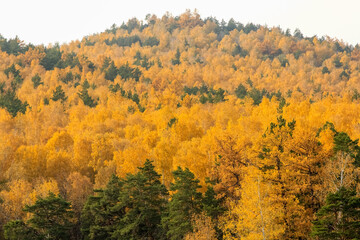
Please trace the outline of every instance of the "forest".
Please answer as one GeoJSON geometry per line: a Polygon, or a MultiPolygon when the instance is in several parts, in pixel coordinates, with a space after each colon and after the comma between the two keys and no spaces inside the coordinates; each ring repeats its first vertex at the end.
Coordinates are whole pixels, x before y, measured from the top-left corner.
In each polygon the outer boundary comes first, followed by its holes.
{"type": "Polygon", "coordinates": [[[220,21],[213,17],[203,18],[196,12],[187,11],[179,16],[165,15],[161,17],[149,14],[143,22],[135,18],[101,32],[67,43],[44,46],[27,44],[18,38],[8,39],[0,36],[0,239],[80,239],[89,240],[112,239],[168,239],[172,240],[225,239],[258,240],[295,239],[360,239],[360,52],[360,48],[329,37],[305,37],[298,28],[293,32],[276,27],[239,23],[233,19],[220,21]]]}

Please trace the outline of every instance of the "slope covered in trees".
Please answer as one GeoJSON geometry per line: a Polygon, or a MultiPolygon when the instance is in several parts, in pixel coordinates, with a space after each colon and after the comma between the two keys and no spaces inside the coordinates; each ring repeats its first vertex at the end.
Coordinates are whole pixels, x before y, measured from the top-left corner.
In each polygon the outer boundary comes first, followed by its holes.
{"type": "Polygon", "coordinates": [[[147,15],[145,23],[133,18],[120,26],[115,25],[103,32],[64,45],[42,46],[26,45],[18,39],[0,38],[0,209],[1,239],[37,238],[68,239],[243,239],[326,239],[330,236],[346,239],[358,238],[359,210],[360,149],[358,142],[360,135],[360,47],[348,45],[335,39],[303,36],[299,30],[293,32],[251,24],[244,25],[233,20],[220,22],[214,18],[203,19],[195,12],[186,12],[178,17],[147,15]],[[57,221],[40,216],[45,211],[57,221]],[[60,213],[43,205],[56,206],[60,213]]]}

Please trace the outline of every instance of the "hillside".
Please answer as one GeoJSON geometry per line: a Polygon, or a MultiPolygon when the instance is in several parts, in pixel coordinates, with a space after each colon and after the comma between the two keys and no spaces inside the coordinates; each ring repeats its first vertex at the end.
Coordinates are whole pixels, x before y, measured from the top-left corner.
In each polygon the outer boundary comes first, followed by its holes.
{"type": "MultiPolygon", "coordinates": [[[[293,32],[251,24],[244,25],[233,20],[220,22],[214,18],[202,19],[197,13],[187,12],[178,17],[147,15],[145,23],[131,18],[127,23],[64,45],[38,46],[24,44],[20,39],[0,39],[0,226],[14,220],[29,220],[29,213],[23,211],[24,206],[35,204],[38,198],[45,198],[49,191],[71,203],[74,214],[71,221],[73,227],[67,239],[108,239],[129,239],[145,229],[126,232],[123,228],[94,232],[95,214],[91,204],[94,189],[109,189],[117,184],[131,188],[135,178],[147,174],[152,165],[159,176],[159,196],[165,196],[168,188],[171,197],[166,197],[159,212],[166,212],[168,216],[155,219],[160,227],[161,220],[170,223],[152,235],[136,235],[135,239],[182,239],[199,239],[200,234],[211,233],[219,239],[310,239],[310,233],[317,234],[316,212],[329,202],[326,198],[345,189],[350,197],[356,198],[351,190],[359,190],[360,150],[356,139],[360,138],[360,47],[348,45],[335,39],[303,36],[299,30],[293,32]],[[187,216],[188,227],[179,232],[172,216],[175,207],[164,207],[176,197],[175,192],[182,192],[173,183],[193,174],[201,186],[193,186],[202,199],[192,213],[200,217],[187,216]]],[[[120,214],[127,214],[130,207],[126,205],[120,214]]],[[[107,194],[100,191],[96,196],[100,198],[107,194]]]]}

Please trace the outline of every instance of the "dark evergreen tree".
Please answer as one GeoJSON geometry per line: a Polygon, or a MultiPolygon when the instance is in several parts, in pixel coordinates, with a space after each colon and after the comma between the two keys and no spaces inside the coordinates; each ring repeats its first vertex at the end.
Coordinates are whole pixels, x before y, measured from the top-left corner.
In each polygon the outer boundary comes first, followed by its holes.
{"type": "Polygon", "coordinates": [[[236,88],[235,93],[238,98],[243,99],[246,97],[247,93],[247,91],[244,85],[242,84],[238,84],[240,85],[236,88]]]}
{"type": "Polygon", "coordinates": [[[356,196],[356,192],[352,190],[349,190],[343,187],[342,187],[335,193],[330,193],[327,197],[325,205],[318,211],[317,215],[317,219],[314,223],[311,235],[317,239],[322,239],[326,240],[339,239],[343,240],[360,239],[360,198],[356,196]]]}
{"type": "Polygon", "coordinates": [[[133,64],[138,66],[142,65],[141,64],[142,57],[140,51],[137,51],[135,56],[134,57],[135,60],[133,64]]]}
{"type": "Polygon", "coordinates": [[[40,239],[37,235],[34,229],[28,226],[21,220],[15,220],[7,223],[4,227],[4,235],[5,239],[12,240],[21,240],[25,239],[30,240],[38,240],[40,239]]]}
{"type": "Polygon", "coordinates": [[[32,79],[34,89],[38,89],[36,88],[40,85],[43,85],[44,84],[41,80],[41,76],[40,78],[39,74],[36,74],[32,77],[31,81],[32,79]]]}
{"type": "Polygon", "coordinates": [[[172,65],[179,65],[181,63],[180,58],[181,54],[179,49],[178,47],[175,55],[175,57],[176,58],[172,59],[172,65]]]}
{"type": "Polygon", "coordinates": [[[0,107],[3,108],[4,108],[14,117],[16,116],[18,112],[20,112],[24,114],[26,111],[28,104],[26,101],[24,102],[17,98],[16,93],[14,89],[10,89],[6,91],[3,91],[5,90],[0,91],[0,107]]]}
{"type": "Polygon", "coordinates": [[[105,189],[101,190],[95,190],[95,195],[89,197],[83,209],[81,217],[81,231],[83,235],[85,240],[97,240],[110,239],[116,228],[121,227],[121,219],[125,213],[125,206],[120,206],[119,199],[123,189],[123,181],[117,177],[118,176],[113,175],[110,180],[105,189]]]}
{"type": "Polygon", "coordinates": [[[168,205],[168,214],[164,217],[162,221],[164,226],[167,230],[167,237],[172,240],[179,240],[183,239],[186,234],[193,230],[192,222],[191,220],[194,215],[201,212],[202,198],[202,194],[197,190],[202,187],[199,184],[199,180],[195,179],[194,174],[187,168],[184,170],[179,167],[173,174],[175,182],[171,184],[170,190],[174,192],[168,205]]]}
{"type": "Polygon", "coordinates": [[[45,48],[45,55],[40,61],[40,65],[41,65],[47,70],[53,70],[57,63],[61,60],[62,54],[62,53],[60,50],[60,49],[59,45],[57,45],[51,48],[45,48]]]}
{"type": "Polygon", "coordinates": [[[329,69],[325,66],[324,68],[323,66],[322,73],[323,74],[330,73],[329,69]]]}
{"type": "Polygon", "coordinates": [[[66,84],[68,84],[68,83],[73,81],[74,77],[72,73],[73,72],[70,72],[66,73],[65,77],[61,78],[61,81],[66,84]]]}
{"type": "Polygon", "coordinates": [[[225,209],[222,204],[224,201],[224,199],[222,198],[217,198],[217,195],[214,189],[212,184],[210,184],[207,186],[207,190],[204,195],[202,202],[204,212],[214,220],[217,220],[221,214],[222,215],[224,213],[225,209]]]}
{"type": "Polygon", "coordinates": [[[53,97],[51,99],[54,101],[62,100],[60,101],[63,102],[67,100],[67,97],[65,96],[65,92],[63,91],[61,86],[57,86],[55,90],[53,92],[53,97]]]}
{"type": "Polygon", "coordinates": [[[91,97],[88,92],[88,88],[90,87],[89,83],[86,81],[85,81],[82,87],[82,90],[79,92],[78,93],[79,98],[83,101],[84,104],[92,108],[97,106],[97,101],[96,101],[92,98],[91,97]]]}
{"type": "Polygon", "coordinates": [[[150,37],[146,39],[145,40],[143,44],[144,46],[148,46],[152,47],[154,46],[158,46],[160,42],[156,37],[150,37]]]}
{"type": "Polygon", "coordinates": [[[105,79],[109,80],[113,82],[116,77],[118,73],[118,70],[115,65],[113,61],[110,64],[110,65],[106,71],[105,72],[105,79]]]}
{"type": "Polygon", "coordinates": [[[60,197],[50,192],[46,198],[38,198],[35,204],[30,206],[26,205],[23,211],[30,213],[32,217],[25,223],[18,220],[8,222],[4,228],[5,230],[5,235],[9,239],[41,239],[66,240],[70,239],[70,235],[72,227],[73,212],[71,210],[70,204],[60,197]]]}
{"type": "Polygon", "coordinates": [[[144,166],[139,168],[139,172],[133,175],[129,174],[124,181],[123,191],[119,200],[118,206],[119,208],[126,207],[126,212],[122,218],[121,223],[115,232],[112,237],[116,239],[161,239],[163,234],[161,223],[161,215],[166,206],[168,193],[164,185],[160,181],[160,175],[155,171],[151,161],[146,160],[144,166]]]}
{"type": "Polygon", "coordinates": [[[18,86],[18,85],[22,84],[23,80],[22,76],[20,74],[20,70],[18,69],[16,69],[15,64],[12,64],[12,65],[4,70],[4,72],[8,78],[11,76],[14,78],[13,79],[11,83],[13,89],[15,90],[18,86]],[[11,75],[10,74],[11,72],[11,75]]]}

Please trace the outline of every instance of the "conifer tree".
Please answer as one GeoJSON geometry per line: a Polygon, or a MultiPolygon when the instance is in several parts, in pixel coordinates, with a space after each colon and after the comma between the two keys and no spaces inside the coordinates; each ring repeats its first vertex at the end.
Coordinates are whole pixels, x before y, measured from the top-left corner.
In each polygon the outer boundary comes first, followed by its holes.
{"type": "Polygon", "coordinates": [[[25,223],[19,220],[8,222],[4,228],[5,230],[5,235],[7,239],[55,239],[53,240],[69,239],[72,227],[72,222],[73,213],[69,202],[67,202],[62,198],[50,192],[46,198],[40,198],[34,203],[36,204],[30,206],[26,205],[23,211],[27,212],[31,214],[31,218],[25,223]]]}
{"type": "Polygon", "coordinates": [[[121,220],[122,224],[118,226],[116,231],[113,236],[117,239],[160,239],[162,234],[161,223],[161,214],[165,209],[167,201],[166,199],[168,194],[166,188],[160,181],[160,175],[155,171],[151,161],[147,159],[143,167],[139,167],[139,172],[135,174],[129,174],[124,181],[123,192],[117,207],[121,208],[121,207],[125,206],[127,210],[121,220]]]}
{"type": "Polygon", "coordinates": [[[113,175],[110,180],[105,189],[101,190],[95,190],[96,195],[89,197],[83,209],[81,219],[82,224],[81,231],[85,239],[98,240],[105,239],[109,239],[117,226],[120,222],[121,216],[125,215],[125,209],[121,208],[117,205],[122,189],[123,185],[123,181],[117,177],[118,176],[113,175]]]}
{"type": "Polygon", "coordinates": [[[53,92],[53,97],[51,98],[54,102],[55,101],[61,100],[62,103],[67,100],[67,96],[66,98],[65,93],[60,85],[58,86],[57,86],[55,90],[53,92]]]}
{"type": "Polygon", "coordinates": [[[327,197],[325,205],[318,211],[317,215],[317,219],[314,223],[311,235],[317,239],[344,239],[342,240],[351,239],[358,239],[360,235],[360,198],[356,196],[356,192],[342,187],[335,193],[330,193],[327,197]]]}
{"type": "Polygon", "coordinates": [[[175,192],[171,197],[171,201],[169,202],[168,211],[169,211],[167,216],[163,218],[163,223],[167,229],[167,237],[172,240],[178,240],[182,239],[188,233],[193,230],[192,222],[191,221],[193,216],[201,212],[201,208],[202,194],[197,190],[202,187],[199,184],[199,180],[195,179],[194,174],[187,168],[184,170],[179,167],[173,174],[175,182],[171,184],[170,190],[175,192]]]}

